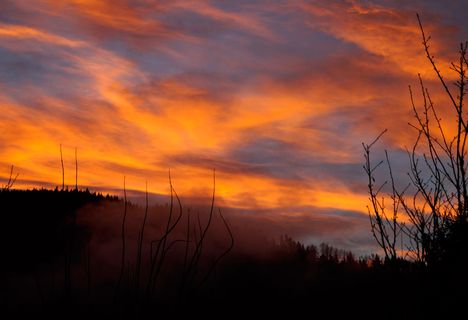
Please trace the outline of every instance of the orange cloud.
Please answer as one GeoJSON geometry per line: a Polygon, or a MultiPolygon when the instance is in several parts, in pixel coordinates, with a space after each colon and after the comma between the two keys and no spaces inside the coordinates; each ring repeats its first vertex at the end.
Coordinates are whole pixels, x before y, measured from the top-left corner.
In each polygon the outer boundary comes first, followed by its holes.
{"type": "MultiPolygon", "coordinates": [[[[365,181],[360,180],[361,141],[370,141],[384,128],[394,129],[382,142],[384,146],[399,150],[413,140],[407,122],[411,114],[406,84],[416,82],[415,73],[430,71],[421,52],[419,32],[414,16],[405,10],[355,2],[289,2],[264,9],[253,4],[231,4],[208,1],[153,2],[149,1],[69,1],[18,2],[14,4],[34,20],[22,19],[21,15],[0,24],[0,151],[0,178],[7,179],[11,163],[19,169],[20,177],[17,186],[57,185],[61,183],[59,144],[63,144],[66,185],[74,185],[74,147],[78,148],[79,184],[116,192],[121,189],[124,174],[129,190],[144,191],[146,179],[150,181],[150,192],[163,195],[168,193],[167,173],[170,167],[176,192],[187,197],[205,198],[210,196],[212,168],[217,168],[217,201],[226,206],[242,209],[304,207],[366,213],[365,181]],[[145,42],[144,51],[132,47],[132,41],[145,42]],[[308,43],[311,36],[318,42],[308,43]]],[[[435,102],[443,104],[443,96],[434,93],[435,102]]],[[[440,42],[434,40],[435,54],[440,48],[440,42]]],[[[428,24],[428,33],[434,29],[433,24],[428,24]]],[[[430,77],[429,87],[437,84],[430,77]]]]}
{"type": "MultiPolygon", "coordinates": [[[[302,8],[313,16],[310,25],[332,34],[339,38],[353,43],[369,52],[383,57],[388,61],[412,75],[420,73],[427,77],[435,78],[423,51],[421,34],[416,17],[416,10],[402,10],[371,3],[351,0],[349,1],[313,1],[302,5],[302,8]]],[[[440,29],[448,29],[443,24],[436,22],[431,13],[423,17],[426,34],[432,34],[440,29]]],[[[440,52],[444,45],[443,39],[434,38],[431,42],[431,50],[435,53],[440,52]]],[[[447,72],[451,61],[449,57],[439,57],[441,66],[447,72]]]]}
{"type": "Polygon", "coordinates": [[[18,25],[12,25],[4,24],[0,23],[0,37],[5,38],[11,38],[19,40],[36,40],[42,42],[46,42],[61,46],[69,47],[73,48],[78,47],[83,45],[83,43],[78,41],[71,40],[63,37],[52,34],[36,29],[24,26],[18,25]]]}

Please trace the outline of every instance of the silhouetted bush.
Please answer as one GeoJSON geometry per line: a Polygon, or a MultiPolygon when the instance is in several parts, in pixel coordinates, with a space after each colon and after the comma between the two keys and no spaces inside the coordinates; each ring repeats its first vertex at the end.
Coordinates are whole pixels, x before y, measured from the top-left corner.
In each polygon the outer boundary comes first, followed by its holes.
{"type": "Polygon", "coordinates": [[[365,161],[364,167],[368,180],[368,187],[370,198],[369,214],[372,232],[376,241],[383,251],[387,263],[397,268],[407,258],[420,264],[432,268],[454,267],[462,264],[466,266],[468,243],[467,231],[468,205],[468,171],[467,162],[468,120],[465,108],[465,98],[468,81],[467,72],[468,68],[467,57],[468,41],[460,44],[458,61],[450,65],[456,79],[452,87],[444,78],[436,60],[430,51],[430,37],[426,37],[419,15],[418,18],[424,50],[445,94],[451,115],[444,114],[448,117],[453,116],[455,120],[452,124],[447,124],[443,119],[420,75],[419,82],[422,99],[422,106],[418,107],[411,86],[409,90],[415,123],[410,125],[417,131],[414,146],[408,151],[409,163],[408,173],[409,183],[401,188],[396,184],[389,155],[385,150],[385,160],[373,164],[370,158],[372,147],[387,130],[383,131],[370,145],[363,144],[365,161]],[[388,180],[381,183],[376,181],[375,172],[383,163],[388,169],[388,180]],[[388,195],[382,194],[385,186],[389,189],[388,195]],[[405,242],[405,247],[398,249],[398,244],[405,242]],[[402,219],[403,213],[406,219],[402,219]]]}

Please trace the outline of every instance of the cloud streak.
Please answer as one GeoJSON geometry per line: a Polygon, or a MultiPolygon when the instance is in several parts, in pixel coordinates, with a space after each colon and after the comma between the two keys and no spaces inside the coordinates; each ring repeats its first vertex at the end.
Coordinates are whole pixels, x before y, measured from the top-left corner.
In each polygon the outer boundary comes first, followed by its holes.
{"type": "MultiPolygon", "coordinates": [[[[146,179],[150,181],[151,193],[167,194],[167,172],[170,167],[178,193],[192,198],[209,196],[212,170],[217,168],[217,194],[221,204],[234,210],[267,210],[288,229],[287,215],[294,219],[291,208],[304,207],[303,215],[315,220],[320,211],[335,212],[342,223],[353,223],[338,213],[351,211],[366,214],[365,180],[361,178],[361,141],[370,141],[384,128],[394,129],[382,142],[386,148],[396,151],[397,163],[403,163],[405,145],[411,145],[412,135],[407,123],[411,116],[406,85],[416,83],[416,74],[420,71],[432,90],[437,84],[423,55],[415,12],[422,14],[428,32],[433,35],[432,48],[445,72],[453,50],[446,49],[466,37],[466,22],[456,27],[463,4],[446,5],[452,15],[439,14],[440,5],[435,1],[414,1],[397,5],[388,1],[235,1],[95,1],[87,0],[41,1],[5,0],[0,18],[0,178],[6,180],[12,163],[21,171],[18,186],[60,185],[59,144],[64,146],[66,183],[74,186],[74,148],[79,147],[79,184],[112,191],[121,188],[123,176],[127,175],[128,189],[143,191],[146,179]]],[[[443,106],[441,93],[434,91],[434,100],[443,106]]]]}

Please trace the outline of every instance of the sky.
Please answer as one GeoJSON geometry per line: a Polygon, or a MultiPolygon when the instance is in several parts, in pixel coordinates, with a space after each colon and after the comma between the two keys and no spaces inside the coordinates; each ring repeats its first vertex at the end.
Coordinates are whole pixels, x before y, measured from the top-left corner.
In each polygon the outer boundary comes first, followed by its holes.
{"type": "Polygon", "coordinates": [[[121,194],[125,175],[127,189],[134,194],[144,191],[146,180],[151,195],[168,195],[168,172],[170,168],[173,185],[179,194],[194,201],[208,197],[212,190],[212,175],[216,168],[216,200],[218,205],[236,212],[262,215],[284,227],[281,232],[296,234],[302,239],[326,238],[346,247],[371,246],[367,214],[366,179],[362,168],[363,160],[362,142],[370,142],[384,129],[390,129],[377,146],[376,159],[387,148],[396,167],[405,167],[405,149],[415,138],[408,124],[412,115],[407,85],[417,86],[420,73],[444,115],[446,102],[424,53],[416,13],[420,13],[426,33],[431,35],[431,48],[444,75],[450,80],[449,63],[455,59],[460,41],[468,40],[467,1],[422,1],[229,0],[167,0],[0,0],[0,183],[8,180],[11,164],[19,174],[15,187],[53,187],[61,185],[60,145],[62,145],[66,185],[75,186],[75,147],[79,164],[78,185],[96,190],[121,194]]]}

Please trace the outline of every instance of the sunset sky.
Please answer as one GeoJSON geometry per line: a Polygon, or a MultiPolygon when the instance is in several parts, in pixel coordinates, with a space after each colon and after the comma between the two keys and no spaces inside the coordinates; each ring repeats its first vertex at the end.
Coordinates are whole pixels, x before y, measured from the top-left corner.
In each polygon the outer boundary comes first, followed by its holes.
{"type": "MultiPolygon", "coordinates": [[[[414,135],[407,123],[412,119],[407,85],[417,86],[417,72],[421,73],[442,110],[446,101],[424,56],[416,13],[421,15],[426,31],[432,36],[431,48],[447,77],[449,62],[456,58],[459,42],[468,39],[468,1],[432,1],[236,0],[0,0],[0,184],[7,180],[11,164],[19,174],[16,187],[61,186],[60,143],[63,148],[66,185],[75,186],[75,146],[78,152],[80,186],[120,194],[126,176],[127,188],[135,193],[144,191],[146,179],[152,195],[168,194],[168,169],[172,174],[174,187],[180,195],[193,199],[206,197],[212,190],[212,170],[216,169],[217,205],[245,212],[259,212],[294,229],[303,224],[332,238],[346,237],[348,247],[364,245],[369,237],[366,207],[367,199],[361,142],[369,142],[385,128],[390,130],[376,150],[376,159],[384,148],[388,148],[396,166],[405,166],[405,146],[411,145],[414,135]]],[[[304,229],[300,234],[304,239],[315,237],[304,229]]]]}

